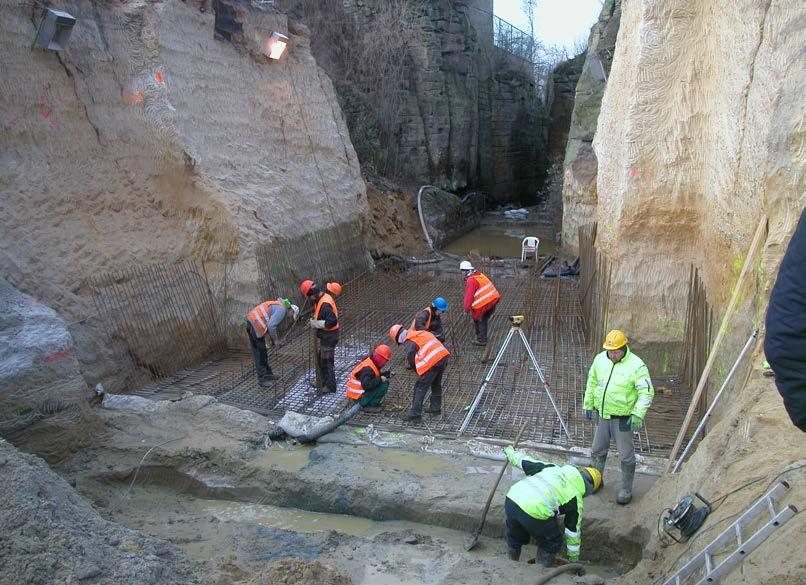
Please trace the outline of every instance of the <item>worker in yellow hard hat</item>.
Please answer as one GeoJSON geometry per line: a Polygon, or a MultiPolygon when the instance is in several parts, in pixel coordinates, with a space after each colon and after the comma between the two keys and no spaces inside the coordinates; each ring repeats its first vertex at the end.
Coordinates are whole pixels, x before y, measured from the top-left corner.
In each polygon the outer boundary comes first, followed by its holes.
{"type": "Polygon", "coordinates": [[[622,484],[617,497],[617,503],[624,505],[632,500],[632,487],[635,469],[635,455],[632,435],[641,429],[645,416],[653,401],[654,389],[646,366],[640,358],[630,351],[626,335],[621,330],[612,330],[607,335],[603,344],[604,351],[596,355],[590,368],[583,402],[584,416],[591,421],[596,413],[597,419],[591,452],[592,456],[591,465],[603,473],[611,437],[615,439],[621,462],[622,484]]]}
{"type": "Polygon", "coordinates": [[[562,562],[557,556],[561,550],[564,536],[568,560],[574,562],[579,560],[581,545],[583,497],[596,492],[602,486],[602,475],[597,468],[569,465],[557,465],[534,459],[508,445],[504,450],[504,454],[512,465],[523,470],[527,477],[512,485],[507,494],[505,502],[508,553],[510,560],[519,561],[522,546],[528,544],[533,537],[538,545],[537,560],[541,565],[549,567],[562,562]],[[564,515],[564,532],[561,532],[557,516],[564,515]]]}

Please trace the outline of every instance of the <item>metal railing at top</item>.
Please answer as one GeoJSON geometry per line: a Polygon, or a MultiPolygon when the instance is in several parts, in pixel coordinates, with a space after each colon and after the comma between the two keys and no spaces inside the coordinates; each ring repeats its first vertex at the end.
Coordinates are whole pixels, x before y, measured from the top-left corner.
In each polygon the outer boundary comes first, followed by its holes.
{"type": "Polygon", "coordinates": [[[529,63],[534,63],[536,55],[537,45],[534,38],[528,33],[514,26],[508,22],[494,15],[494,35],[493,42],[494,46],[502,49],[529,63]]]}

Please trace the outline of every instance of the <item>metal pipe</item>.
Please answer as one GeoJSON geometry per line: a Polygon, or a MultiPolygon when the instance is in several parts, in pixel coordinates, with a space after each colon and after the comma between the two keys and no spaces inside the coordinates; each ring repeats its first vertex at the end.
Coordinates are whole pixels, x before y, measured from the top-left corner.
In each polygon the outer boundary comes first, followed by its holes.
{"type": "Polygon", "coordinates": [[[419,188],[417,199],[417,204],[419,217],[422,229],[426,239],[428,246],[430,250],[435,251],[432,240],[427,230],[423,215],[421,203],[421,196],[423,191],[428,188],[435,189],[436,187],[429,185],[424,185],[419,188]]]}
{"type": "Polygon", "coordinates": [[[738,368],[740,362],[749,349],[751,345],[758,335],[758,330],[754,330],[736,360],[722,385],[692,436],[683,452],[674,467],[671,473],[676,473],[681,465],[697,437],[703,428],[708,419],[711,415],[721,395],[726,388],[733,375],[738,368]]]}

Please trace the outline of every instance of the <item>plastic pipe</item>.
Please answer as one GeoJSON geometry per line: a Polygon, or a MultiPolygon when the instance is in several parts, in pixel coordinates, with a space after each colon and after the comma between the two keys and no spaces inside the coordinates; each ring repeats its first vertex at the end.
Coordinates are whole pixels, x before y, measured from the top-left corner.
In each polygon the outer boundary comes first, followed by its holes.
{"type": "Polygon", "coordinates": [[[435,251],[433,246],[433,242],[428,233],[427,230],[423,215],[421,203],[421,195],[425,189],[435,189],[436,187],[429,185],[424,185],[419,188],[417,199],[417,204],[419,217],[422,229],[426,239],[428,246],[430,250],[435,251]]]}

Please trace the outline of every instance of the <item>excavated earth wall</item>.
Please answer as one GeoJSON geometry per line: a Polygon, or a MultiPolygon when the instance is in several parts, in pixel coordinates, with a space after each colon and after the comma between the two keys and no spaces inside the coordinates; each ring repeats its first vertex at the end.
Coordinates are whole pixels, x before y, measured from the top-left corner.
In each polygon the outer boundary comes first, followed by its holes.
{"type": "Polygon", "coordinates": [[[78,18],[66,51],[59,53],[31,48],[42,13],[30,3],[7,2],[0,27],[4,81],[0,86],[0,272],[18,289],[42,299],[68,321],[85,378],[95,382],[117,374],[111,367],[104,323],[98,323],[84,280],[87,276],[132,265],[193,257],[207,261],[208,271],[215,273],[224,261],[240,263],[242,280],[230,284],[231,293],[251,300],[255,293],[255,244],[337,225],[361,226],[358,218],[367,212],[365,184],[329,79],[318,67],[310,53],[307,28],[290,23],[271,7],[258,8],[242,2],[230,15],[236,19],[241,32],[228,38],[214,32],[217,16],[208,2],[141,1],[113,4],[86,0],[59,5],[78,18]],[[278,62],[270,62],[260,53],[272,29],[289,33],[290,51],[278,62]]]}

